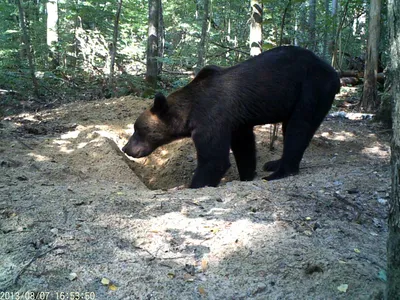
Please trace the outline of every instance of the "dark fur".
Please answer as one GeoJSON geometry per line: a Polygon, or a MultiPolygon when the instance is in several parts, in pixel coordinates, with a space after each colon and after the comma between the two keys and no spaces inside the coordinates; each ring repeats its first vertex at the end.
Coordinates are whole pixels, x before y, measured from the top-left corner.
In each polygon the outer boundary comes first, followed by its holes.
{"type": "Polygon", "coordinates": [[[229,148],[233,151],[241,180],[251,180],[255,177],[256,161],[256,151],[253,127],[260,124],[283,123],[284,145],[283,153],[280,160],[266,163],[263,169],[274,172],[265,178],[270,181],[298,173],[300,161],[314,134],[327,114],[340,87],[339,77],[332,67],[307,50],[296,47],[278,47],[230,68],[225,69],[214,66],[204,67],[191,83],[165,98],[162,94],[157,94],[152,108],[144,112],[135,123],[135,132],[123,149],[126,154],[135,157],[146,156],[159,146],[177,139],[191,136],[196,147],[198,164],[190,187],[195,188],[207,186],[216,186],[230,166],[229,157],[229,148]]]}

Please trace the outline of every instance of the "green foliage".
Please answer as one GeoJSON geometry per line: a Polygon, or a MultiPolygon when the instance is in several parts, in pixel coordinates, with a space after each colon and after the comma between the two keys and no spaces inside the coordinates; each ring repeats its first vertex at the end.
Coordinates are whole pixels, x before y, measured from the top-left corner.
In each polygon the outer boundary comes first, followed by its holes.
{"type": "MultiPolygon", "coordinates": [[[[26,0],[24,4],[34,60],[41,95],[46,103],[59,99],[87,99],[132,93],[142,95],[145,89],[143,76],[145,72],[148,14],[148,1],[140,0],[124,0],[120,19],[115,71],[114,87],[109,87],[109,75],[110,53],[117,2],[106,0],[68,1],[58,0],[58,41],[55,56],[57,64],[52,64],[46,42],[46,1],[38,1],[26,0]]],[[[166,92],[186,84],[190,79],[187,72],[196,69],[198,47],[200,41],[204,2],[200,0],[190,1],[172,1],[162,1],[165,36],[164,57],[158,58],[163,64],[164,73],[160,75],[160,88],[166,92]]],[[[230,66],[249,57],[249,27],[250,1],[220,0],[211,2],[206,50],[206,63],[224,66],[230,66]]],[[[325,1],[319,0],[316,5],[316,35],[317,45],[316,52],[330,60],[331,52],[325,45],[335,39],[336,30],[343,18],[343,27],[340,32],[338,42],[340,55],[339,62],[343,68],[349,67],[352,58],[363,55],[365,50],[367,29],[365,21],[368,8],[363,0],[354,0],[349,2],[348,9],[344,17],[347,0],[339,0],[339,10],[336,16],[331,16],[332,6],[326,12],[325,1]]],[[[27,56],[21,45],[21,33],[17,5],[12,1],[0,0],[0,22],[3,29],[0,33],[0,89],[18,92],[28,98],[33,96],[27,63],[27,56]]],[[[295,44],[305,47],[309,46],[308,26],[309,0],[264,0],[263,29],[263,49],[267,50],[278,45],[281,39],[284,45],[295,44]],[[282,18],[286,9],[286,16],[284,25],[282,18]]]]}

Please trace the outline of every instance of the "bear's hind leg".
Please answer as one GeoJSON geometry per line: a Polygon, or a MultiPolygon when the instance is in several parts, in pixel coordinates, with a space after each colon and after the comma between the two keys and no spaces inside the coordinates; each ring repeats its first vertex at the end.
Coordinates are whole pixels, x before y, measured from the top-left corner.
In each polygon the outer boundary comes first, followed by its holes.
{"type": "Polygon", "coordinates": [[[267,180],[274,180],[299,173],[299,166],[305,151],[318,128],[325,118],[329,111],[337,91],[336,84],[330,88],[322,90],[318,90],[321,86],[314,87],[312,78],[304,82],[302,86],[302,93],[301,98],[287,124],[284,135],[284,148],[279,169],[272,174],[263,178],[267,180]]]}
{"type": "Polygon", "coordinates": [[[288,128],[284,142],[283,153],[282,157],[280,160],[269,162],[272,166],[277,167],[272,174],[263,178],[267,180],[274,180],[286,177],[292,175],[298,174],[300,162],[312,136],[311,132],[313,131],[310,124],[304,120],[293,120],[293,122],[289,122],[288,128]]]}
{"type": "MultiPolygon", "coordinates": [[[[273,172],[278,170],[280,166],[281,162],[281,159],[276,160],[270,161],[264,164],[263,169],[264,171],[273,172]]],[[[283,141],[285,141],[285,137],[288,121],[284,121],[283,123],[282,121],[282,129],[283,141]]]]}
{"type": "Polygon", "coordinates": [[[281,162],[281,159],[276,160],[270,161],[264,164],[263,169],[265,171],[272,172],[278,170],[281,162]]]}
{"type": "Polygon", "coordinates": [[[316,97],[315,88],[311,77],[302,84],[302,92],[299,101],[296,106],[284,129],[284,144],[282,157],[278,169],[276,170],[270,175],[262,178],[268,180],[273,180],[282,178],[299,173],[299,166],[305,151],[309,144],[313,136],[329,110],[330,105],[322,105],[321,108],[316,97]]]}
{"type": "Polygon", "coordinates": [[[231,148],[234,155],[238,170],[241,181],[249,181],[253,180],[255,176],[256,164],[256,153],[255,138],[252,125],[248,127],[243,127],[237,130],[232,133],[232,137],[231,148]]]}

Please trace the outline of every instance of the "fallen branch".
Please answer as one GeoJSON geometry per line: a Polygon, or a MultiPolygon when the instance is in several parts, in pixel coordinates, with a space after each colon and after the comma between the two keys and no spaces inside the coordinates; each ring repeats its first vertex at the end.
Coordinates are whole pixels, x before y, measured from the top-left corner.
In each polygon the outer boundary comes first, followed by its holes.
{"type": "Polygon", "coordinates": [[[240,51],[241,47],[243,49],[245,48],[241,46],[235,47],[231,47],[221,44],[213,42],[211,42],[209,43],[219,47],[226,49],[228,49],[228,51],[226,52],[234,51],[248,55],[248,52],[241,50],[240,51]]]}
{"type": "Polygon", "coordinates": [[[360,72],[356,70],[344,70],[346,71],[342,71],[338,72],[339,76],[342,77],[355,77],[359,78],[364,76],[363,72],[360,72]]]}
{"type": "Polygon", "coordinates": [[[31,150],[35,150],[33,148],[22,141],[18,138],[15,139],[21,144],[27,148],[31,150]]]}
{"type": "Polygon", "coordinates": [[[162,72],[165,73],[175,75],[186,75],[186,76],[188,75],[193,76],[195,75],[194,71],[170,71],[163,69],[162,72]]]}
{"type": "Polygon", "coordinates": [[[16,285],[18,281],[21,276],[26,270],[35,260],[44,256],[54,250],[62,248],[65,248],[65,246],[55,246],[52,248],[48,249],[48,250],[41,253],[37,253],[28,263],[23,266],[16,276],[13,281],[13,284],[16,285]]]}

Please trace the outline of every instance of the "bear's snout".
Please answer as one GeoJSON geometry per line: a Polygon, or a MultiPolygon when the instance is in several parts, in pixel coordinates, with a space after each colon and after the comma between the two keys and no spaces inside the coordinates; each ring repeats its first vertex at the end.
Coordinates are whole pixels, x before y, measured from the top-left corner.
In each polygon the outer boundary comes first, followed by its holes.
{"type": "Polygon", "coordinates": [[[128,141],[128,143],[121,149],[123,153],[125,153],[127,155],[132,157],[137,158],[138,152],[136,148],[136,152],[133,145],[132,146],[130,141],[128,141]]]}
{"type": "Polygon", "coordinates": [[[129,156],[135,158],[140,158],[149,155],[154,150],[149,147],[145,145],[137,144],[139,143],[132,144],[131,140],[130,142],[129,140],[128,143],[121,149],[123,153],[124,153],[129,156]]]}
{"type": "Polygon", "coordinates": [[[122,151],[122,152],[129,156],[134,158],[138,158],[142,156],[140,152],[141,152],[139,148],[138,150],[137,147],[133,147],[129,142],[121,149],[122,151]]]}

